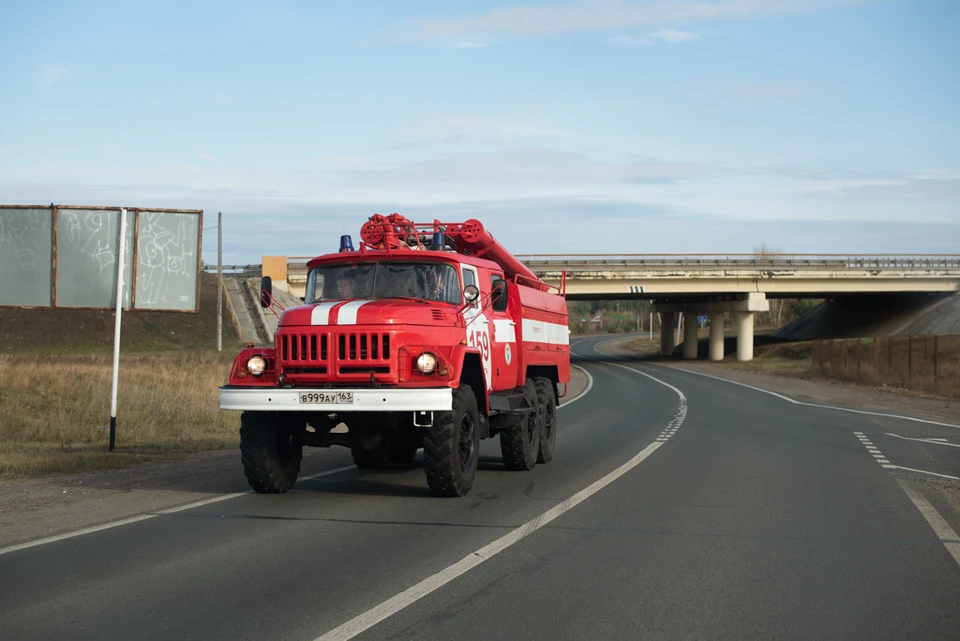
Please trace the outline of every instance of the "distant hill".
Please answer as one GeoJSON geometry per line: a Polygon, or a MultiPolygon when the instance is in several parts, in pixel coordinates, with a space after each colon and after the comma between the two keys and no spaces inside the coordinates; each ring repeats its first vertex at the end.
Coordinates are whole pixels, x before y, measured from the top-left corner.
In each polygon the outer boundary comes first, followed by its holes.
{"type": "MultiPolygon", "coordinates": [[[[86,310],[41,308],[25,309],[0,307],[0,353],[99,353],[113,351],[114,312],[110,310],[86,310]]],[[[215,274],[201,273],[200,311],[196,313],[133,310],[122,313],[121,351],[125,353],[216,349],[216,317],[217,283],[215,274]]],[[[241,346],[228,311],[224,312],[223,340],[224,352],[235,351],[241,346]]]]}

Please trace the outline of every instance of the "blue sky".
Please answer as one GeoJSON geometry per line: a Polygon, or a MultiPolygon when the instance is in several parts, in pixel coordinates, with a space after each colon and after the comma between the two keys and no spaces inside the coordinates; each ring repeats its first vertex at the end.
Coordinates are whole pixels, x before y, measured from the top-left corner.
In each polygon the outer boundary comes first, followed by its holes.
{"type": "MultiPolygon", "coordinates": [[[[355,236],[369,214],[398,211],[416,220],[479,218],[516,253],[749,252],[760,243],[789,252],[960,252],[960,3],[944,0],[715,0],[484,2],[421,1],[417,2],[97,2],[0,2],[0,202],[203,208],[208,228],[223,210],[226,262],[258,262],[262,254],[313,255],[334,250],[343,228],[355,236]]],[[[207,232],[203,258],[215,261],[215,235],[207,232]]]]}

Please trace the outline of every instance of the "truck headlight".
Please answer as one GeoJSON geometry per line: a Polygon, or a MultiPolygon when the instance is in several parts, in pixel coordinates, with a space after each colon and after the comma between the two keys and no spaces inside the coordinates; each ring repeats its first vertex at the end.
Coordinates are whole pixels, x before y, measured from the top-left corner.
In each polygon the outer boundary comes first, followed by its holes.
{"type": "Polygon", "coordinates": [[[429,352],[424,352],[417,358],[416,363],[417,369],[424,374],[431,374],[436,370],[437,364],[437,359],[435,355],[429,352]]]}
{"type": "Polygon", "coordinates": [[[260,355],[256,355],[247,360],[246,367],[250,374],[257,376],[261,376],[266,368],[266,360],[260,355]]]}

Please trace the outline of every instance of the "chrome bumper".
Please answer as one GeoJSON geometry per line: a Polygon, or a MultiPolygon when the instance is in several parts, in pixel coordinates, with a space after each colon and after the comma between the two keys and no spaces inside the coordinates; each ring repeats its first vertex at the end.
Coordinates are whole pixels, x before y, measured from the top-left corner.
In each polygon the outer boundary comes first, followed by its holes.
{"type": "Polygon", "coordinates": [[[355,412],[398,411],[448,411],[452,409],[452,390],[448,388],[416,389],[385,389],[367,388],[330,390],[261,388],[250,388],[225,386],[220,388],[220,408],[226,410],[257,411],[355,412]],[[352,392],[354,403],[301,403],[300,393],[327,392],[352,392]]]}

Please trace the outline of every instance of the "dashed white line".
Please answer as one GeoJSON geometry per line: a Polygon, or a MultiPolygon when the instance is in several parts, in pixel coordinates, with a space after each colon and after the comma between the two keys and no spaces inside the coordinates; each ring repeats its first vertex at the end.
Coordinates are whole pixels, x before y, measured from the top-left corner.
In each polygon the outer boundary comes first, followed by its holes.
{"type": "Polygon", "coordinates": [[[885,457],[875,445],[861,432],[853,432],[857,438],[865,447],[871,455],[883,468],[888,469],[896,468],[897,466],[890,464],[889,460],[885,457]]]}

